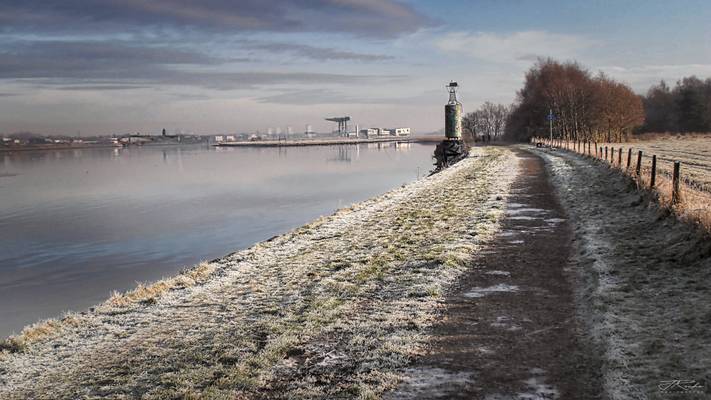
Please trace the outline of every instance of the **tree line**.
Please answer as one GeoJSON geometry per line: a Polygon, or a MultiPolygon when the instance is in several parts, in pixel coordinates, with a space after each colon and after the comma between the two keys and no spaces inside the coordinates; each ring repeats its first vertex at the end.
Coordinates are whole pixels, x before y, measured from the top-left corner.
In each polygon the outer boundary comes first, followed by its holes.
{"type": "Polygon", "coordinates": [[[631,88],[601,73],[594,75],[575,62],[562,63],[549,59],[541,59],[526,73],[524,86],[517,94],[517,99],[513,106],[506,125],[506,137],[517,140],[525,140],[533,136],[548,136],[551,125],[547,117],[551,113],[553,121],[553,133],[555,137],[571,140],[607,141],[611,142],[624,140],[643,124],[645,115],[642,98],[633,92],[631,88]]]}
{"type": "Polygon", "coordinates": [[[554,137],[562,139],[604,142],[618,142],[626,140],[632,135],[650,132],[711,132],[711,78],[703,80],[693,76],[682,79],[672,88],[663,81],[651,87],[645,95],[638,95],[627,85],[611,78],[601,72],[593,74],[576,62],[560,62],[550,59],[540,59],[526,72],[524,85],[517,93],[515,102],[510,106],[486,102],[478,109],[465,115],[462,120],[465,139],[477,141],[504,137],[510,140],[526,141],[533,136],[548,136],[552,127],[554,137]],[[549,113],[553,121],[549,121],[549,113]]]}
{"type": "Polygon", "coordinates": [[[640,132],[679,132],[683,133],[694,132],[711,132],[711,77],[704,81],[693,76],[678,81],[674,88],[670,88],[663,80],[658,84],[651,87],[643,98],[646,120],[640,132]]]}
{"type": "Polygon", "coordinates": [[[477,110],[466,114],[462,119],[462,127],[465,138],[474,141],[488,141],[497,139],[504,134],[506,123],[508,119],[511,107],[505,105],[486,102],[477,110]]]}

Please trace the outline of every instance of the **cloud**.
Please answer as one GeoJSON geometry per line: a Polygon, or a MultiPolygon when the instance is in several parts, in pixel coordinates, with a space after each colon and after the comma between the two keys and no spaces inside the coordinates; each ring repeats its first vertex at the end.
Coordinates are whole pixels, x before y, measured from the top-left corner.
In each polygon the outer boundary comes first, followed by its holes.
{"type": "Polygon", "coordinates": [[[486,61],[502,63],[519,62],[528,63],[535,60],[539,57],[550,57],[560,59],[568,59],[580,54],[582,50],[595,46],[597,42],[581,36],[552,33],[541,31],[524,31],[507,34],[500,34],[481,32],[472,33],[464,32],[455,32],[446,34],[434,42],[441,51],[467,56],[486,61]]]}
{"type": "Polygon", "coordinates": [[[167,65],[213,65],[223,63],[228,60],[216,58],[197,52],[164,47],[148,47],[111,41],[22,41],[4,45],[5,50],[0,50],[0,79],[16,78],[51,78],[55,77],[78,78],[104,78],[108,77],[123,78],[131,77],[139,78],[143,75],[158,74],[167,65]]]}
{"type": "Polygon", "coordinates": [[[136,28],[181,29],[193,29],[214,32],[256,32],[260,31],[283,32],[338,32],[377,37],[390,37],[416,30],[433,22],[408,4],[393,0],[205,0],[200,1],[184,0],[66,0],[54,2],[39,0],[4,0],[0,6],[0,29],[7,32],[42,31],[130,31],[136,28]]]}
{"type": "Polygon", "coordinates": [[[325,89],[310,89],[308,90],[299,90],[289,91],[275,95],[267,96],[256,99],[259,103],[287,104],[288,105],[309,105],[332,104],[384,104],[390,101],[391,99],[382,100],[373,98],[359,98],[334,91],[325,89]]]}
{"type": "MultiPolygon", "coordinates": [[[[194,50],[177,49],[161,46],[141,46],[137,44],[111,41],[33,41],[13,43],[0,52],[0,79],[28,82],[40,87],[54,87],[64,90],[117,90],[159,85],[195,86],[215,89],[250,89],[265,85],[286,84],[340,84],[373,82],[387,77],[330,73],[245,71],[232,71],[234,62],[246,62],[250,59],[214,57],[194,50]],[[228,69],[218,68],[230,64],[228,69]]],[[[313,52],[317,58],[319,50],[304,45],[299,51],[313,52]]]]}
{"type": "Polygon", "coordinates": [[[58,88],[59,90],[74,91],[100,91],[123,90],[129,90],[149,88],[147,86],[131,85],[124,85],[116,84],[114,85],[85,85],[67,86],[63,86],[58,88]]]}
{"type": "Polygon", "coordinates": [[[711,76],[711,64],[663,64],[659,65],[647,65],[626,67],[620,66],[601,66],[596,68],[615,78],[629,84],[636,90],[640,92],[646,92],[650,86],[657,83],[661,80],[666,80],[668,84],[673,84],[684,77],[695,75],[703,78],[711,76]]]}
{"type": "Polygon", "coordinates": [[[255,50],[264,51],[275,53],[291,53],[301,57],[321,61],[352,61],[369,62],[390,60],[395,58],[391,56],[378,54],[368,54],[330,48],[318,47],[308,45],[291,43],[277,42],[251,41],[243,41],[243,47],[255,50]]]}
{"type": "MultiPolygon", "coordinates": [[[[370,96],[366,97],[357,96],[327,89],[308,89],[306,90],[293,90],[273,95],[257,98],[256,101],[262,103],[282,104],[291,105],[313,105],[336,104],[381,104],[385,105],[400,104],[413,104],[413,100],[422,100],[422,96],[409,98],[377,97],[370,96]]],[[[432,99],[431,95],[428,99],[432,99]]]]}

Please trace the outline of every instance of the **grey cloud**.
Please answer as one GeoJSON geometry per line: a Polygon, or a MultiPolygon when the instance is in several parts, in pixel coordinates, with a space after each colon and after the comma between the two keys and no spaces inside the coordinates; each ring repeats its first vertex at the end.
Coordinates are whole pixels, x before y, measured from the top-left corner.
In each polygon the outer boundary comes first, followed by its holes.
{"type": "Polygon", "coordinates": [[[39,88],[53,88],[61,90],[91,90],[93,86],[95,90],[105,90],[110,87],[116,89],[120,87],[127,88],[173,86],[186,86],[199,87],[217,90],[248,90],[277,85],[354,84],[369,84],[398,78],[396,76],[374,75],[356,75],[321,73],[293,72],[260,72],[252,71],[234,72],[190,71],[156,68],[125,70],[115,73],[113,77],[106,74],[95,74],[89,78],[87,74],[76,73],[29,79],[17,79],[13,81],[26,84],[39,88]]]}
{"type": "Polygon", "coordinates": [[[5,45],[5,50],[0,51],[0,79],[41,78],[127,78],[149,77],[158,75],[169,65],[216,65],[227,61],[196,52],[164,47],[143,47],[125,43],[96,41],[83,42],[63,41],[39,41],[27,42],[21,41],[5,45]]]}
{"type": "Polygon", "coordinates": [[[391,103],[394,99],[385,99],[357,97],[330,90],[322,89],[305,90],[289,91],[280,94],[262,97],[256,100],[262,103],[269,103],[295,105],[308,105],[331,104],[386,104],[391,103]]]}
{"type": "Polygon", "coordinates": [[[67,0],[52,2],[40,0],[5,0],[0,6],[0,24],[5,32],[17,32],[82,31],[89,30],[93,32],[122,31],[147,27],[186,30],[194,29],[215,32],[250,32],[262,31],[285,32],[342,32],[375,37],[391,37],[402,33],[414,31],[424,26],[431,25],[432,21],[409,5],[393,0],[207,0],[197,2],[190,0],[67,0]]]}
{"type": "Polygon", "coordinates": [[[317,47],[308,45],[278,42],[243,41],[243,47],[251,49],[276,53],[292,53],[298,56],[321,61],[341,60],[348,61],[360,61],[365,62],[391,60],[392,56],[377,54],[367,54],[335,49],[331,48],[317,47]]]}
{"type": "MultiPolygon", "coordinates": [[[[289,83],[303,84],[364,82],[379,78],[376,76],[293,72],[285,73],[263,72],[232,72],[216,71],[217,67],[238,62],[247,63],[252,60],[248,58],[223,58],[211,56],[195,50],[168,47],[149,43],[143,46],[133,42],[109,41],[76,41],[41,40],[37,41],[15,41],[4,44],[0,54],[0,79],[30,81],[38,86],[57,86],[64,90],[117,90],[156,85],[185,85],[206,87],[216,89],[252,88],[262,85],[289,83]]],[[[311,46],[269,42],[243,41],[244,46],[254,48],[264,48],[274,52],[293,51],[317,59],[380,60],[385,56],[368,55],[311,46]]]]}
{"type": "Polygon", "coordinates": [[[100,91],[123,90],[127,90],[140,89],[147,88],[147,86],[133,85],[126,85],[116,84],[114,85],[83,85],[67,86],[63,86],[58,88],[59,90],[76,91],[100,91]]]}
{"type": "Polygon", "coordinates": [[[521,61],[534,62],[541,58],[543,56],[535,54],[527,54],[516,57],[517,62],[518,61],[521,61]]]}

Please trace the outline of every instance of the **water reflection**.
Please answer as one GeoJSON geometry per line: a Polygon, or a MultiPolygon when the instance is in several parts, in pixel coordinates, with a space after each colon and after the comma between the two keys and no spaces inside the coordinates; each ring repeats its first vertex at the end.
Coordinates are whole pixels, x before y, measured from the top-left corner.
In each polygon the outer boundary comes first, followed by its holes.
{"type": "Polygon", "coordinates": [[[204,146],[176,147],[141,147],[0,153],[0,260],[0,337],[18,330],[24,325],[69,309],[82,309],[103,300],[113,290],[124,290],[135,286],[136,281],[154,280],[205,259],[212,259],[280,233],[354,202],[368,198],[413,179],[430,168],[433,147],[424,145],[399,146],[386,142],[378,146],[360,145],[278,148],[215,148],[204,146]]]}

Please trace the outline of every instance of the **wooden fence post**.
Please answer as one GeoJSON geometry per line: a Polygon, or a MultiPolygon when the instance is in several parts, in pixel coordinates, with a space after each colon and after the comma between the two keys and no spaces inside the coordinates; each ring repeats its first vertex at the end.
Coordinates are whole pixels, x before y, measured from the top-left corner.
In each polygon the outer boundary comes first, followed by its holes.
{"type": "Polygon", "coordinates": [[[672,188],[672,204],[677,204],[680,200],[680,193],[679,189],[680,183],[680,162],[675,160],[674,165],[673,173],[672,188]]]}
{"type": "Polygon", "coordinates": [[[650,188],[654,188],[655,187],[656,175],[656,166],[657,160],[656,155],[653,155],[652,158],[651,176],[650,179],[650,188]]]}
{"type": "Polygon", "coordinates": [[[608,148],[609,147],[605,146],[605,161],[609,160],[608,159],[608,148]]]}
{"type": "Polygon", "coordinates": [[[611,147],[611,152],[610,163],[613,167],[614,166],[615,150],[615,148],[613,147],[611,147]]]}
{"type": "Polygon", "coordinates": [[[637,152],[639,153],[638,154],[636,168],[636,175],[639,176],[641,172],[641,165],[643,152],[641,150],[637,152]]]}
{"type": "Polygon", "coordinates": [[[623,148],[621,147],[619,148],[618,157],[618,166],[621,170],[622,166],[622,154],[623,148]]]}
{"type": "Polygon", "coordinates": [[[626,169],[629,170],[631,164],[632,148],[629,148],[628,151],[627,164],[626,169]]]}

